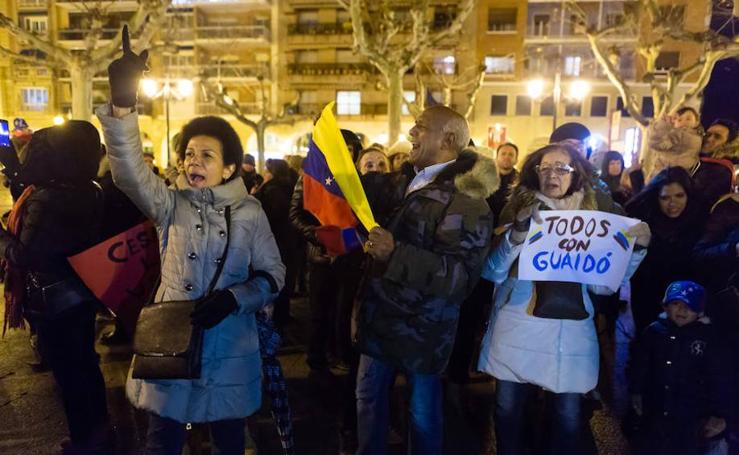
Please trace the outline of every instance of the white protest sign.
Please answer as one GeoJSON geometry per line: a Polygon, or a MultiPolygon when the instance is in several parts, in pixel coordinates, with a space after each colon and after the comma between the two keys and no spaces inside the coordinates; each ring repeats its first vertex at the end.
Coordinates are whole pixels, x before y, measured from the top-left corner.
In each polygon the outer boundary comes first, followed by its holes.
{"type": "Polygon", "coordinates": [[[639,220],[603,212],[578,210],[540,211],[541,224],[532,221],[524,246],[519,257],[519,279],[534,281],[561,281],[606,286],[615,291],[622,284],[633,249],[635,238],[627,236],[626,231],[632,226],[638,224],[639,220]]]}

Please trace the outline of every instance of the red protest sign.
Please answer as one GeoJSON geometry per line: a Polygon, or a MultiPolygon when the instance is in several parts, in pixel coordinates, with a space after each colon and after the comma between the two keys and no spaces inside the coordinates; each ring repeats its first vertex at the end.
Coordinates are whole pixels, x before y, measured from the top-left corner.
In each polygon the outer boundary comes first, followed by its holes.
{"type": "Polygon", "coordinates": [[[133,333],[138,315],[145,301],[151,294],[160,272],[160,263],[158,243],[156,231],[150,222],[144,222],[67,259],[78,275],[95,296],[119,318],[129,333],[133,333]]]}

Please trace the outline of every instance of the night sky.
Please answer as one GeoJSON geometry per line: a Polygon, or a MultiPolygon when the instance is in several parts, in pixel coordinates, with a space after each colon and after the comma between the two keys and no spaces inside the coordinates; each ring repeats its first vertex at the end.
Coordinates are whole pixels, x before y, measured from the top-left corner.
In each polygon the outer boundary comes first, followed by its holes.
{"type": "MultiPolygon", "coordinates": [[[[716,118],[729,118],[739,122],[739,61],[735,58],[721,61],[715,67],[710,81],[704,92],[704,103],[702,113],[702,122],[704,126],[709,126],[716,118]]],[[[739,18],[730,18],[731,8],[730,2],[725,1],[714,1],[714,13],[711,26],[715,30],[720,30],[721,34],[730,37],[739,31],[739,18]]]]}

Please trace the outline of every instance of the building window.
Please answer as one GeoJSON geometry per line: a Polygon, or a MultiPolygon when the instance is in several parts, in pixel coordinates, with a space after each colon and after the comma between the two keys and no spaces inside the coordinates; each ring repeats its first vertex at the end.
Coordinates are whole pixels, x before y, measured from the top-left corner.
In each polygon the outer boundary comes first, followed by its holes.
{"type": "Polygon", "coordinates": [[[565,116],[572,117],[578,117],[582,116],[582,101],[567,101],[565,104],[565,116]]]}
{"type": "Polygon", "coordinates": [[[653,98],[650,96],[643,96],[642,99],[642,105],[641,112],[645,117],[650,118],[654,118],[654,107],[653,98]]]}
{"type": "MultiPolygon", "coordinates": [[[[416,99],[416,92],[414,91],[404,91],[403,95],[407,103],[410,104],[414,103],[416,99]]],[[[410,115],[410,112],[405,102],[404,102],[402,106],[402,115],[410,115]]]]}
{"type": "Polygon", "coordinates": [[[593,117],[606,117],[608,110],[608,96],[593,96],[591,99],[591,104],[590,115],[593,117]]]}
{"type": "Polygon", "coordinates": [[[516,95],[516,114],[514,115],[521,116],[530,116],[532,109],[532,101],[530,97],[525,95],[516,95]]]}
{"type": "Polygon", "coordinates": [[[48,88],[32,87],[21,89],[22,109],[26,111],[44,111],[48,105],[48,88]]]}
{"type": "Polygon", "coordinates": [[[553,98],[554,97],[550,96],[543,99],[540,104],[540,116],[554,116],[554,103],[553,98]]]}
{"type": "Polygon", "coordinates": [[[582,57],[578,56],[566,56],[565,61],[564,74],[568,76],[579,77],[581,71],[582,57]]]}
{"type": "Polygon", "coordinates": [[[621,111],[622,117],[630,117],[630,114],[623,101],[622,97],[618,96],[617,101],[616,109],[621,111]]]}
{"type": "Polygon", "coordinates": [[[533,35],[540,36],[548,36],[550,28],[550,16],[547,14],[535,14],[533,18],[533,35]]]}
{"type": "Polygon", "coordinates": [[[433,61],[433,68],[438,74],[452,75],[456,73],[456,60],[454,56],[444,56],[442,57],[435,57],[433,61]]]}
{"type": "Polygon", "coordinates": [[[318,52],[315,50],[302,50],[297,52],[296,59],[296,63],[302,64],[307,63],[318,63],[318,52]]]}
{"type": "Polygon", "coordinates": [[[503,116],[507,115],[507,95],[492,95],[491,100],[491,115],[499,115],[503,116]]]}
{"type": "Polygon", "coordinates": [[[48,20],[47,16],[27,16],[23,18],[23,25],[24,29],[30,32],[40,35],[46,35],[48,28],[48,20]]]}
{"type": "Polygon", "coordinates": [[[621,25],[624,21],[624,15],[621,13],[608,13],[605,17],[605,23],[606,27],[613,27],[619,25],[621,25]]]}
{"type": "Polygon", "coordinates": [[[659,14],[666,18],[666,22],[677,27],[683,27],[685,20],[685,5],[664,5],[659,7],[659,14]]]}
{"type": "Polygon", "coordinates": [[[517,8],[490,8],[488,11],[488,32],[516,32],[517,14],[517,8]]]}
{"type": "Polygon", "coordinates": [[[319,19],[318,10],[298,10],[297,13],[297,20],[298,24],[303,25],[316,25],[319,23],[319,19]]]}
{"type": "Polygon", "coordinates": [[[361,95],[360,91],[338,91],[336,96],[337,114],[340,115],[359,115],[361,112],[361,95]]]}
{"type": "Polygon", "coordinates": [[[486,56],[484,61],[486,74],[502,75],[507,74],[509,75],[514,73],[515,63],[514,57],[510,56],[486,56]]]}
{"type": "Polygon", "coordinates": [[[656,70],[660,72],[667,71],[670,69],[674,69],[679,67],[680,63],[680,52],[668,51],[670,52],[661,52],[656,60],[655,64],[656,70]]]}
{"type": "Polygon", "coordinates": [[[447,5],[445,6],[437,6],[434,11],[433,28],[438,29],[448,28],[451,24],[456,18],[457,14],[457,5],[447,5]]]}

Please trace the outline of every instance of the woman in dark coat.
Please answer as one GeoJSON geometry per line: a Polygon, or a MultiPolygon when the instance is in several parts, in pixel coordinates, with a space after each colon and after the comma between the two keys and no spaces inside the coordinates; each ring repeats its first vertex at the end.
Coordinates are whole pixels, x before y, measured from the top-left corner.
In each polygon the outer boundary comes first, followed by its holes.
{"type": "Polygon", "coordinates": [[[641,334],[646,327],[658,317],[662,310],[660,303],[665,289],[672,282],[682,280],[696,280],[696,274],[691,256],[694,247],[701,235],[707,215],[705,206],[694,192],[692,179],[686,170],[680,167],[670,167],[661,171],[643,191],[635,196],[625,207],[629,216],[643,220],[649,224],[653,236],[645,259],[631,280],[631,305],[637,334],[641,334]]]}
{"type": "Polygon", "coordinates": [[[5,327],[21,327],[23,317],[33,322],[37,329],[39,346],[60,388],[71,440],[64,443],[63,453],[111,453],[113,439],[107,410],[105,385],[94,347],[95,333],[95,299],[67,262],[67,258],[92,246],[98,241],[103,208],[102,190],[94,181],[101,155],[100,137],[94,126],[86,121],[69,121],[63,125],[39,130],[30,142],[26,159],[15,179],[24,190],[11,213],[8,231],[0,230],[0,248],[7,263],[5,327]]]}

